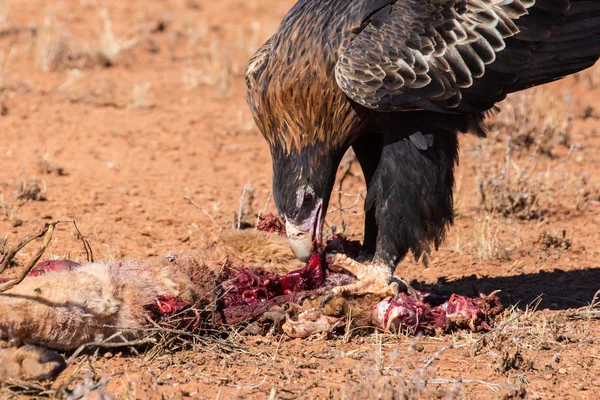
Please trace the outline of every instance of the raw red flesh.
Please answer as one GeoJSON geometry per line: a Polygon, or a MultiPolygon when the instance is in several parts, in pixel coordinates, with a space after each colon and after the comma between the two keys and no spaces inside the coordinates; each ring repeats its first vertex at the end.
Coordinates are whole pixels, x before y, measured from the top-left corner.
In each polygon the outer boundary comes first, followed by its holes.
{"type": "Polygon", "coordinates": [[[269,214],[261,215],[259,218],[259,222],[257,226],[257,230],[265,232],[275,233],[282,236],[286,236],[286,232],[285,227],[282,221],[277,217],[270,213],[269,214]]]}
{"type": "MultiPolygon", "coordinates": [[[[81,267],[81,264],[70,260],[48,260],[37,263],[27,275],[29,277],[36,277],[44,274],[48,272],[70,271],[81,267]]],[[[6,278],[0,277],[0,283],[4,283],[12,280],[12,278],[6,278]]]]}
{"type": "Polygon", "coordinates": [[[281,294],[289,294],[296,292],[315,289],[320,287],[324,283],[325,277],[325,271],[322,264],[322,259],[320,255],[315,253],[311,257],[305,267],[291,272],[284,276],[281,287],[281,294]]]}
{"type": "Polygon", "coordinates": [[[44,274],[48,272],[70,271],[81,267],[81,264],[70,260],[48,260],[46,261],[40,262],[29,272],[28,276],[36,277],[44,274]]]}
{"type": "Polygon", "coordinates": [[[383,300],[374,307],[371,321],[378,327],[395,332],[404,331],[414,334],[419,333],[430,334],[440,331],[446,333],[459,329],[469,329],[474,332],[487,331],[491,329],[489,324],[493,318],[501,312],[503,308],[498,297],[494,294],[472,298],[455,294],[452,294],[450,298],[440,305],[432,306],[428,301],[429,293],[418,293],[416,297],[401,293],[395,300],[390,297],[383,300]]]}
{"type": "Polygon", "coordinates": [[[201,320],[199,312],[191,307],[190,303],[178,297],[162,295],[156,298],[153,303],[145,307],[149,314],[150,319],[156,322],[173,328],[184,329],[192,331],[196,331],[200,325],[201,320]]]}
{"type": "Polygon", "coordinates": [[[271,299],[275,297],[318,288],[324,283],[325,277],[325,270],[323,266],[321,255],[313,254],[306,266],[298,270],[292,271],[285,275],[280,275],[268,272],[262,269],[251,269],[247,268],[235,269],[230,269],[227,273],[227,278],[222,282],[222,287],[225,292],[224,301],[225,307],[236,306],[244,304],[250,304],[257,301],[263,301],[271,299]]]}
{"type": "Polygon", "coordinates": [[[155,299],[154,305],[156,306],[157,311],[164,315],[169,316],[173,316],[186,308],[190,307],[190,303],[180,298],[172,296],[167,296],[161,295],[155,299]]]}

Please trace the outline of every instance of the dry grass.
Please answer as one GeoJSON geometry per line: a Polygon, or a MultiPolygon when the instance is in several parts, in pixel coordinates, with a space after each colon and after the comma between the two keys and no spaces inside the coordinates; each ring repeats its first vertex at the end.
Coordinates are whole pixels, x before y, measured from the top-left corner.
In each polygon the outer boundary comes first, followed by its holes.
{"type": "Polygon", "coordinates": [[[255,189],[246,185],[244,185],[239,202],[238,210],[233,211],[233,216],[232,225],[236,230],[252,228],[255,227],[258,216],[260,211],[255,203],[256,198],[255,195],[255,189]]]}
{"type": "Polygon", "coordinates": [[[541,233],[538,239],[538,243],[541,245],[542,249],[546,251],[552,249],[566,250],[570,249],[572,245],[572,241],[568,238],[565,229],[561,233],[551,232],[545,231],[541,233]]]}
{"type": "MultiPolygon", "coordinates": [[[[588,306],[580,308],[568,314],[570,319],[576,321],[585,321],[584,327],[589,330],[589,323],[593,320],[600,320],[600,290],[596,292],[592,300],[588,306]]],[[[596,340],[600,341],[600,337],[596,340]]]]}
{"type": "Polygon", "coordinates": [[[46,72],[64,69],[68,65],[69,57],[69,53],[72,49],[73,40],[67,30],[59,23],[51,12],[47,9],[42,25],[33,31],[33,51],[34,61],[37,67],[46,72]]]}
{"type": "Polygon", "coordinates": [[[572,121],[574,114],[565,112],[568,108],[566,100],[558,98],[554,93],[542,88],[535,89],[511,95],[501,106],[501,112],[488,119],[487,124],[492,136],[510,137],[516,150],[529,151],[535,149],[541,154],[552,157],[555,149],[560,146],[569,148],[572,138],[572,121]]]}
{"type": "Polygon", "coordinates": [[[495,149],[493,144],[480,146],[476,167],[479,204],[484,211],[508,218],[515,218],[519,220],[537,220],[566,209],[584,212],[589,203],[596,204],[600,199],[600,188],[596,182],[591,180],[587,173],[579,174],[569,172],[582,154],[577,147],[571,146],[568,153],[558,160],[551,160],[537,152],[538,147],[526,157],[513,158],[514,146],[509,136],[506,141],[503,161],[498,161],[498,157],[494,155],[495,149]]]}
{"type": "MultiPolygon", "coordinates": [[[[0,48],[0,92],[4,87],[4,77],[7,73],[12,62],[17,55],[17,41],[13,39],[8,49],[4,48],[0,48]]],[[[0,1],[0,35],[10,32],[7,24],[8,12],[6,5],[0,1]]],[[[2,103],[0,112],[0,116],[4,116],[7,115],[7,109],[2,103]]]]}
{"type": "Polygon", "coordinates": [[[149,94],[151,86],[150,82],[144,82],[146,83],[134,85],[132,93],[132,97],[130,105],[130,108],[138,109],[143,108],[148,108],[151,106],[149,102],[149,94]]]}
{"type": "Polygon", "coordinates": [[[42,25],[32,30],[34,63],[44,72],[66,70],[73,68],[92,68],[98,65],[105,67],[113,66],[125,59],[127,54],[141,41],[138,37],[128,38],[118,37],[114,32],[108,10],[100,9],[99,13],[103,26],[96,43],[82,47],[77,44],[69,32],[55,17],[51,12],[47,9],[42,25]]]}
{"type": "Polygon", "coordinates": [[[7,20],[8,10],[6,6],[3,2],[0,2],[0,32],[4,32],[6,28],[6,24],[7,20]]]}
{"type": "Polygon", "coordinates": [[[40,182],[37,178],[33,177],[27,179],[24,174],[22,178],[15,186],[15,198],[19,201],[23,202],[30,201],[43,201],[47,200],[47,187],[45,181],[40,182]]]}
{"type": "Polygon", "coordinates": [[[492,261],[490,260],[506,261],[510,261],[510,250],[501,239],[499,234],[502,229],[502,224],[494,218],[494,213],[485,213],[475,220],[478,220],[473,229],[473,240],[469,246],[470,251],[475,254],[478,260],[483,261],[492,261]]]}
{"type": "Polygon", "coordinates": [[[329,209],[327,213],[327,220],[324,226],[329,230],[328,234],[332,236],[337,233],[341,233],[352,239],[359,239],[362,234],[362,228],[364,221],[364,202],[366,194],[364,178],[354,152],[350,149],[345,154],[338,168],[336,179],[331,197],[329,209]],[[356,189],[357,185],[360,190],[356,189]]]}
{"type": "Polygon", "coordinates": [[[222,45],[219,41],[212,41],[210,45],[210,55],[207,61],[207,70],[204,81],[215,88],[219,96],[224,99],[228,98],[231,84],[232,74],[231,47],[222,45]]]}
{"type": "Polygon", "coordinates": [[[192,60],[187,58],[182,74],[182,82],[185,88],[189,90],[199,87],[201,77],[199,71],[195,68],[192,60]]]}
{"type": "Polygon", "coordinates": [[[539,159],[535,153],[531,154],[524,165],[520,165],[511,158],[512,149],[510,136],[506,142],[505,158],[503,164],[490,160],[490,153],[485,153],[480,146],[480,157],[478,165],[480,169],[477,178],[477,184],[482,208],[489,213],[495,213],[504,217],[514,217],[524,220],[539,219],[543,214],[539,200],[546,195],[550,189],[549,171],[538,172],[539,159]]]}
{"type": "Polygon", "coordinates": [[[4,49],[0,49],[0,88],[4,87],[3,86],[4,75],[6,74],[9,68],[10,62],[14,57],[16,54],[16,48],[14,45],[9,52],[5,53],[4,49]]]}
{"type": "Polygon", "coordinates": [[[17,217],[12,207],[5,198],[3,193],[0,193],[0,215],[4,220],[9,222],[13,227],[17,227],[22,225],[22,220],[17,217]]]}
{"type": "Polygon", "coordinates": [[[136,45],[138,44],[139,40],[138,38],[122,38],[115,35],[109,13],[107,9],[104,8],[100,10],[100,14],[103,24],[103,29],[100,35],[99,42],[96,46],[96,54],[99,61],[100,65],[107,67],[115,65],[123,59],[124,55],[136,45]]]}
{"type": "Polygon", "coordinates": [[[42,174],[49,174],[47,175],[55,174],[58,176],[63,176],[67,175],[63,166],[51,160],[50,161],[50,156],[48,152],[45,152],[42,158],[38,162],[38,172],[42,174]]]}
{"type": "MultiPolygon", "coordinates": [[[[340,390],[340,399],[403,399],[410,400],[414,399],[437,398],[455,399],[460,398],[464,383],[456,380],[440,379],[431,375],[435,372],[434,363],[444,350],[424,362],[420,362],[421,356],[418,352],[421,347],[418,338],[413,340],[404,352],[398,345],[392,349],[384,349],[381,337],[376,337],[374,354],[361,360],[340,390]]],[[[490,386],[495,390],[496,386],[490,386]]]]}
{"type": "Polygon", "coordinates": [[[0,237],[0,254],[6,254],[8,250],[8,237],[0,237]]]}
{"type": "MultiPolygon", "coordinates": [[[[598,318],[596,296],[590,305],[574,311],[561,311],[557,312],[541,311],[537,309],[540,299],[533,302],[523,311],[513,308],[506,311],[502,319],[498,321],[494,330],[478,338],[469,345],[470,351],[473,357],[487,356],[492,358],[489,362],[496,365],[496,371],[500,374],[519,383],[521,390],[525,390],[529,383],[529,375],[534,376],[542,372],[550,376],[565,374],[566,370],[561,363],[561,355],[567,353],[578,353],[577,347],[587,343],[597,343],[600,338],[591,336],[590,321],[598,318]]],[[[595,356],[591,354],[582,356],[577,362],[582,366],[586,363],[585,359],[593,365],[595,356]]],[[[577,383],[577,388],[583,391],[584,383],[577,383]]]]}
{"type": "MultiPolygon", "coordinates": [[[[218,97],[222,99],[229,98],[232,84],[234,80],[239,80],[244,74],[247,61],[260,45],[258,40],[261,27],[260,23],[254,22],[247,28],[237,28],[235,40],[225,44],[222,40],[210,40],[210,28],[205,25],[190,25],[185,28],[185,35],[187,39],[185,62],[182,73],[182,80],[185,87],[189,90],[204,84],[214,88],[218,97]],[[201,62],[195,62],[198,58],[201,62]]],[[[172,58],[177,58],[177,49],[171,48],[172,58]]]]}
{"type": "MultiPolygon", "coordinates": [[[[354,340],[352,351],[358,351],[365,343],[373,348],[366,357],[356,356],[357,364],[342,387],[327,388],[333,398],[454,398],[463,396],[470,385],[480,387],[484,397],[516,398],[523,396],[532,375],[558,371],[560,362],[539,359],[551,353],[560,361],[562,351],[590,339],[589,323],[600,318],[598,299],[589,306],[572,312],[539,312],[534,304],[524,312],[512,308],[499,321],[495,330],[485,336],[462,333],[430,339],[441,351],[423,352],[418,338],[406,347],[406,339],[375,334],[329,341],[327,348],[354,340]],[[460,363],[484,363],[492,365],[490,382],[471,379],[465,374],[464,379],[450,378],[437,371],[437,363],[450,343],[466,352],[450,356],[460,363]]],[[[483,148],[477,182],[481,206],[475,213],[472,241],[462,247],[482,261],[506,262],[521,249],[506,239],[506,229],[515,221],[538,220],[560,209],[557,194],[566,194],[569,208],[584,209],[586,204],[600,201],[600,191],[586,176],[562,174],[562,160],[553,159],[573,142],[569,104],[561,97],[541,89],[532,93],[512,96],[502,112],[491,121],[492,139],[509,136],[508,145],[500,144],[502,155],[492,154],[498,146],[483,148]]],[[[98,39],[78,47],[64,27],[50,14],[35,32],[33,48],[37,65],[44,71],[68,70],[70,76],[58,91],[66,90],[85,75],[77,69],[124,64],[131,60],[128,56],[143,40],[136,34],[118,37],[107,10],[99,13],[102,24],[98,39]]],[[[140,356],[122,360],[128,366],[143,361],[154,369],[162,362],[168,367],[200,353],[214,353],[224,361],[223,371],[228,370],[227,362],[259,366],[264,356],[269,369],[276,363],[277,350],[284,339],[276,335],[265,337],[260,354],[250,352],[241,333],[234,329],[204,333],[190,333],[162,323],[145,332],[156,342],[138,348],[147,350],[140,356]]],[[[260,24],[253,23],[248,30],[239,29],[235,42],[213,34],[207,24],[182,33],[193,53],[174,66],[182,73],[183,86],[190,90],[207,85],[221,98],[233,97],[245,60],[260,45],[257,41],[260,24]]],[[[362,177],[352,158],[343,161],[328,215],[328,230],[359,238],[362,232],[363,204],[362,177]]],[[[143,108],[149,106],[150,85],[143,83],[121,87],[109,78],[104,83],[86,79],[86,96],[71,97],[71,101],[123,108],[143,108]],[[116,103],[115,87],[125,95],[116,103]]],[[[105,352],[93,355],[102,346],[92,347],[75,361],[79,366],[68,381],[73,393],[98,392],[106,389],[106,380],[93,373],[95,367],[103,365],[105,352]],[[82,374],[82,370],[92,371],[92,375],[82,374]]],[[[255,196],[251,189],[246,188],[234,213],[228,208],[229,215],[218,220],[230,220],[229,226],[252,227],[267,195],[255,196]]],[[[321,384],[284,385],[281,378],[268,379],[268,389],[259,388],[261,395],[277,398],[311,395],[321,384]]],[[[563,252],[572,248],[571,238],[563,232],[536,229],[532,241],[544,251],[563,252]]],[[[18,185],[24,201],[46,196],[44,182],[23,179],[18,185]]],[[[68,392],[48,387],[17,383],[11,386],[21,394],[64,396],[68,392]]],[[[597,90],[600,86],[599,67],[579,75],[579,82],[597,90]]],[[[46,156],[38,164],[40,173],[62,175],[65,171],[46,156]]],[[[16,54],[16,48],[0,49],[0,80],[16,54]]],[[[232,386],[241,378],[231,375],[219,382],[219,372],[195,370],[206,379],[232,386]]],[[[19,221],[10,205],[0,192],[0,218],[19,221]]],[[[461,193],[462,177],[457,183],[461,206],[471,199],[464,189],[472,183],[467,175],[461,193]]],[[[126,398],[136,396],[136,385],[123,385],[119,394],[126,398]]],[[[245,133],[257,130],[246,122],[240,112],[239,125],[245,133]]],[[[6,11],[0,2],[0,32],[6,20],[6,11]]],[[[332,362],[319,360],[314,368],[326,370],[332,362]]],[[[173,38],[172,61],[176,61],[176,42],[173,38]]],[[[135,354],[136,350],[124,349],[126,355],[135,354]]],[[[286,362],[301,358],[295,353],[286,362]]],[[[207,368],[201,357],[198,366],[207,368]]],[[[197,312],[211,312],[202,306],[197,312]]],[[[119,259],[124,255],[108,255],[119,259]]],[[[309,340],[307,348],[316,344],[309,340]]]]}

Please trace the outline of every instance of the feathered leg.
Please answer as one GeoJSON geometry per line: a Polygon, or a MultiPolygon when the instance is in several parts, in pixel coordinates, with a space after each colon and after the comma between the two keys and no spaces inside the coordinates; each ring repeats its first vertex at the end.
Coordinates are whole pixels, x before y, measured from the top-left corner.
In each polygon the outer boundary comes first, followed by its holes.
{"type": "Polygon", "coordinates": [[[417,259],[424,253],[429,253],[432,243],[436,249],[443,239],[447,226],[453,222],[453,169],[458,157],[457,136],[455,132],[441,131],[434,133],[424,133],[417,131],[399,140],[388,139],[384,144],[380,161],[372,179],[365,204],[365,210],[374,210],[378,229],[375,256],[371,262],[362,264],[341,255],[332,255],[329,259],[335,265],[348,271],[359,279],[354,284],[335,288],[331,294],[353,294],[357,295],[369,293],[386,295],[394,293],[397,286],[390,285],[395,267],[411,249],[417,259]]]}
{"type": "MultiPolygon", "coordinates": [[[[367,187],[370,186],[380,160],[383,147],[383,137],[376,135],[367,135],[360,139],[351,146],[361,167],[367,187]]],[[[370,255],[374,255],[376,247],[378,230],[375,209],[371,207],[370,209],[365,209],[364,235],[363,246],[363,253],[370,255]]]]}

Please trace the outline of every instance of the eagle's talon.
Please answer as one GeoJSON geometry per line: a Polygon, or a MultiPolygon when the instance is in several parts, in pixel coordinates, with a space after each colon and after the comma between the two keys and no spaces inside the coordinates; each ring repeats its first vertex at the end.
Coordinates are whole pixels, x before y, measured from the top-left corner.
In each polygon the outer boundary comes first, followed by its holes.
{"type": "Polygon", "coordinates": [[[393,285],[395,286],[394,299],[398,299],[397,298],[400,292],[406,293],[413,297],[418,298],[418,292],[405,280],[401,278],[395,277],[394,277],[390,286],[393,285]],[[404,288],[402,289],[400,284],[402,284],[404,288]]]}
{"type": "Polygon", "coordinates": [[[419,297],[418,293],[408,282],[403,279],[398,279],[405,285],[407,293],[413,297],[417,298],[419,297]]]}
{"type": "Polygon", "coordinates": [[[336,253],[326,255],[327,262],[332,266],[340,268],[346,271],[356,277],[356,282],[346,285],[333,288],[331,292],[323,299],[322,304],[327,303],[332,297],[342,294],[358,295],[373,294],[385,296],[393,294],[396,296],[399,288],[398,284],[392,281],[392,268],[384,264],[373,262],[366,264],[361,263],[341,253],[336,253]]]}
{"type": "Polygon", "coordinates": [[[397,280],[394,278],[390,284],[389,287],[392,291],[393,297],[394,300],[398,298],[400,291],[400,285],[399,285],[397,280]]]}
{"type": "Polygon", "coordinates": [[[336,294],[334,290],[332,290],[324,296],[320,303],[320,307],[321,309],[325,308],[326,304],[334,297],[336,296],[336,294]]]}
{"type": "Polygon", "coordinates": [[[340,253],[331,253],[326,255],[326,261],[328,264],[342,269],[357,277],[360,272],[360,270],[365,268],[365,265],[361,263],[356,261],[344,254],[340,253]]]}

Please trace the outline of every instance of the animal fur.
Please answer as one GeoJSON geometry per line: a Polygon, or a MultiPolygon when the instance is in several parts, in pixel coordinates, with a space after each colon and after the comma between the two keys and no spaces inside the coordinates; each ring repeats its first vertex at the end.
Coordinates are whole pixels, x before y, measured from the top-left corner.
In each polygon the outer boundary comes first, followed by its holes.
{"type": "MultiPolygon", "coordinates": [[[[169,256],[164,260],[144,261],[131,260],[117,263],[96,263],[86,264],[73,271],[64,271],[28,278],[6,292],[0,294],[0,336],[16,337],[25,342],[57,349],[71,349],[121,331],[130,340],[140,335],[139,329],[146,325],[147,317],[144,308],[159,296],[174,296],[193,304],[203,300],[198,298],[198,285],[209,272],[216,272],[225,258],[238,265],[259,266],[277,273],[284,273],[299,267],[300,262],[294,258],[285,239],[279,236],[253,231],[225,232],[219,242],[203,250],[187,251],[176,256],[176,263],[168,262],[169,256]]],[[[206,284],[213,284],[213,279],[206,284]]]]}
{"type": "Polygon", "coordinates": [[[0,377],[7,379],[34,380],[40,380],[53,379],[66,367],[66,363],[63,357],[54,351],[40,347],[27,345],[25,346],[0,349],[0,377]]]}
{"type": "Polygon", "coordinates": [[[189,278],[183,273],[172,266],[148,265],[137,260],[123,263],[96,263],[86,264],[75,270],[55,272],[35,277],[30,277],[4,293],[0,294],[0,335],[10,337],[15,337],[27,343],[58,349],[72,349],[84,344],[108,337],[121,330],[127,339],[139,336],[139,331],[148,321],[143,307],[151,303],[157,297],[163,295],[176,296],[190,302],[194,302],[194,295],[189,278]]]}
{"type": "Polygon", "coordinates": [[[266,233],[254,230],[247,230],[243,231],[224,231],[221,235],[221,242],[215,246],[215,249],[222,252],[235,260],[240,264],[250,267],[262,267],[274,273],[286,273],[302,267],[304,263],[298,259],[291,253],[287,239],[281,236],[266,233]]]}
{"type": "Polygon", "coordinates": [[[114,340],[131,340],[144,336],[144,329],[148,324],[148,315],[145,308],[159,296],[175,296],[197,306],[208,300],[200,294],[209,292],[207,285],[214,285],[214,276],[222,267],[224,259],[235,264],[263,268],[275,273],[286,273],[303,265],[291,254],[286,238],[277,235],[248,230],[244,231],[224,231],[220,241],[204,249],[187,251],[158,260],[131,260],[123,262],[109,263],[98,262],[85,264],[75,270],[55,272],[28,277],[19,284],[0,295],[0,339],[17,340],[28,345],[17,348],[12,347],[0,349],[0,374],[3,378],[28,379],[37,380],[51,378],[64,368],[64,363],[57,362],[63,357],[45,348],[63,350],[74,349],[84,344],[108,338],[118,332],[124,333],[114,340]]]}

